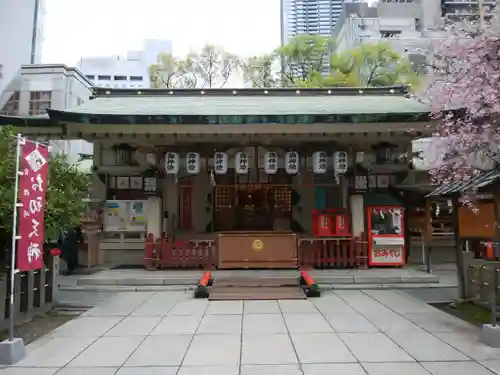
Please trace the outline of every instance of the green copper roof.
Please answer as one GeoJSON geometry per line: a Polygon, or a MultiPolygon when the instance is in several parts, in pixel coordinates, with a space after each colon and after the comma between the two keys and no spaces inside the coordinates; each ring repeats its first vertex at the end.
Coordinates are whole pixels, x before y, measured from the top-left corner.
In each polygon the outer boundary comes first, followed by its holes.
{"type": "Polygon", "coordinates": [[[67,113],[103,115],[151,115],[155,116],[176,115],[227,116],[264,115],[336,115],[410,113],[424,113],[429,112],[428,106],[415,100],[396,95],[358,95],[286,96],[268,96],[264,95],[240,96],[201,95],[185,96],[168,95],[164,96],[152,96],[139,94],[132,96],[100,96],[77,107],[62,111],[67,113]]]}

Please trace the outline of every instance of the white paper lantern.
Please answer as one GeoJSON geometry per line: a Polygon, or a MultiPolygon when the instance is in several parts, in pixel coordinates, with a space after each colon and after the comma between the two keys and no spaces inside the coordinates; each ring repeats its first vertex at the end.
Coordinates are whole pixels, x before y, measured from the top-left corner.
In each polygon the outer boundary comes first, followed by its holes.
{"type": "Polygon", "coordinates": [[[249,170],[249,157],[247,153],[243,152],[237,152],[235,156],[235,169],[237,174],[247,174],[249,170]]]}
{"type": "Polygon", "coordinates": [[[156,154],[152,153],[147,153],[146,156],[146,162],[150,165],[156,165],[156,154]]]}
{"type": "Polygon", "coordinates": [[[341,174],[346,173],[346,172],[348,168],[348,164],[347,153],[344,151],[336,151],[333,156],[334,166],[334,170],[336,174],[341,174]]]}
{"type": "Polygon", "coordinates": [[[264,169],[267,174],[276,174],[278,170],[278,167],[279,157],[277,153],[272,151],[268,151],[267,153],[266,151],[264,158],[265,158],[264,169]]]}
{"type": "Polygon", "coordinates": [[[188,174],[198,174],[200,171],[200,156],[198,153],[194,152],[188,152],[186,155],[186,170],[188,174]]]}
{"type": "Polygon", "coordinates": [[[165,156],[165,169],[167,174],[178,174],[179,170],[179,157],[177,153],[171,152],[167,152],[165,156]]]}
{"type": "Polygon", "coordinates": [[[319,174],[323,174],[327,172],[328,168],[328,160],[327,153],[324,151],[319,151],[314,153],[312,157],[313,161],[313,169],[314,173],[319,174]]]}
{"type": "Polygon", "coordinates": [[[218,175],[226,174],[227,173],[228,165],[228,158],[226,153],[222,152],[216,152],[214,155],[214,173],[218,175]]]}
{"type": "Polygon", "coordinates": [[[290,151],[286,153],[285,158],[285,169],[288,174],[297,174],[299,171],[299,156],[298,152],[294,151],[290,151]]]}

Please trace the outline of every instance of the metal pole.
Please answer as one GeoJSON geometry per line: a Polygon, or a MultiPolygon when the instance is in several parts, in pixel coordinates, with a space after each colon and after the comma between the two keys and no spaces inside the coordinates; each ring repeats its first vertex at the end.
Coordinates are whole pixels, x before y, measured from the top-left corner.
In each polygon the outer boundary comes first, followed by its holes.
{"type": "Polygon", "coordinates": [[[426,263],[427,273],[431,274],[430,273],[432,272],[431,265],[431,253],[432,251],[431,246],[427,246],[427,250],[426,263]]]}
{"type": "Polygon", "coordinates": [[[12,236],[11,251],[10,280],[10,296],[9,319],[9,341],[13,341],[14,337],[14,328],[15,314],[14,310],[15,276],[18,270],[15,270],[16,254],[16,241],[18,240],[17,231],[17,213],[18,209],[21,205],[18,200],[19,177],[20,173],[19,169],[20,165],[21,141],[21,134],[17,134],[16,139],[17,137],[16,153],[14,193],[13,214],[12,236]]]}
{"type": "Polygon", "coordinates": [[[481,31],[484,27],[485,20],[484,9],[484,5],[483,0],[478,0],[479,19],[480,27],[481,31]]]}
{"type": "Polygon", "coordinates": [[[492,268],[493,273],[492,278],[492,289],[491,294],[492,292],[491,303],[491,323],[494,328],[496,326],[497,316],[498,284],[499,278],[498,276],[499,270],[495,268],[492,268]]]}
{"type": "Polygon", "coordinates": [[[38,27],[39,23],[38,21],[40,4],[40,0],[35,0],[34,7],[34,15],[32,33],[31,49],[30,64],[35,64],[36,62],[36,54],[38,34],[38,27]]]}

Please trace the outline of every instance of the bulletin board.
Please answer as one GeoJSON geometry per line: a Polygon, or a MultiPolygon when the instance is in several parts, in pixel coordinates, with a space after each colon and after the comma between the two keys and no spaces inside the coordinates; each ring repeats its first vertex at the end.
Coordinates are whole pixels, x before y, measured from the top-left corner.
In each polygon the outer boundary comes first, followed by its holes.
{"type": "Polygon", "coordinates": [[[491,238],[495,237],[495,205],[492,201],[491,203],[475,203],[473,207],[478,209],[476,213],[471,207],[465,206],[458,207],[458,214],[459,236],[462,238],[491,238]]]}

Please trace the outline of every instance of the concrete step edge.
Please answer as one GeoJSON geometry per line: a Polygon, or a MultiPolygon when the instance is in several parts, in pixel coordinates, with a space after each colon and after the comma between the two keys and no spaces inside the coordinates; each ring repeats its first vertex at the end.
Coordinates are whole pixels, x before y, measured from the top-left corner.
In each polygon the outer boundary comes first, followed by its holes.
{"type": "MultiPolygon", "coordinates": [[[[196,285],[183,285],[171,286],[167,285],[159,286],[96,286],[60,287],[59,291],[70,292],[140,292],[163,291],[190,291],[196,289],[196,285]]],[[[399,283],[397,284],[319,284],[320,289],[325,290],[357,290],[396,289],[450,289],[457,288],[457,285],[449,284],[430,283],[416,284],[403,284],[399,283]]]]}

